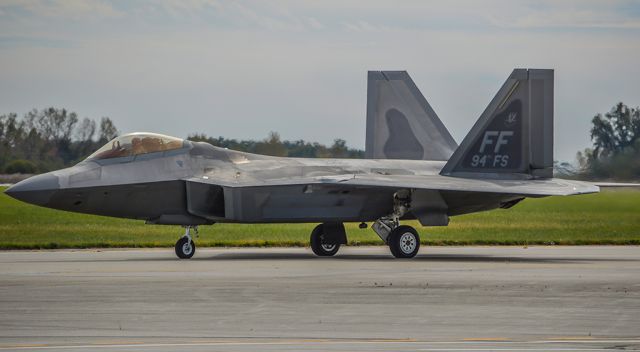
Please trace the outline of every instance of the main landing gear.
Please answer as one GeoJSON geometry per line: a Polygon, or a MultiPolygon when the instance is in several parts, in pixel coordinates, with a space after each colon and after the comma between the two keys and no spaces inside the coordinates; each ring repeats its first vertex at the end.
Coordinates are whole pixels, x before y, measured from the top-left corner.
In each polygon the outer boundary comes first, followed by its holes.
{"type": "Polygon", "coordinates": [[[196,247],[194,242],[191,236],[191,229],[193,229],[197,235],[198,231],[197,226],[185,226],[185,232],[184,236],[179,239],[176,243],[175,248],[176,255],[181,259],[190,259],[195,253],[196,247]]]}
{"type": "Polygon", "coordinates": [[[310,243],[312,250],[317,256],[326,257],[335,255],[338,251],[341,245],[342,244],[346,244],[346,232],[342,223],[322,223],[324,224],[317,225],[312,232],[310,238],[310,243]]]}
{"type": "Polygon", "coordinates": [[[400,225],[399,220],[409,210],[411,201],[409,190],[403,190],[394,194],[394,205],[392,213],[377,220],[372,226],[372,228],[384,242],[388,245],[393,256],[397,258],[412,258],[418,253],[420,246],[420,239],[418,233],[413,227],[406,225],[400,225]]]}
{"type": "MultiPolygon", "coordinates": [[[[420,238],[417,232],[413,227],[406,225],[400,225],[396,223],[384,223],[379,219],[373,226],[374,231],[381,237],[389,247],[393,256],[397,258],[412,258],[418,253],[420,246],[420,238]]],[[[335,233],[331,230],[327,224],[320,224],[315,227],[310,236],[310,245],[312,250],[317,256],[324,257],[334,256],[339,251],[341,244],[346,244],[346,236],[337,238],[344,238],[344,240],[336,240],[335,233]]],[[[343,225],[339,223],[338,228],[344,229],[343,225]]]]}
{"type": "MultiPolygon", "coordinates": [[[[392,213],[377,220],[372,226],[372,228],[384,242],[388,245],[393,256],[397,258],[413,258],[418,252],[420,248],[420,238],[418,233],[413,227],[406,225],[400,225],[399,221],[409,210],[411,203],[411,194],[409,190],[400,190],[394,194],[393,203],[393,211],[392,213]]],[[[310,244],[313,251],[316,255],[326,257],[335,255],[338,251],[341,244],[346,244],[346,234],[342,223],[324,223],[315,227],[310,236],[310,244]]],[[[363,229],[367,227],[366,223],[361,223],[359,227],[363,229]]]]}
{"type": "Polygon", "coordinates": [[[418,233],[413,227],[406,225],[400,225],[391,231],[387,239],[387,243],[393,256],[397,258],[413,258],[418,252],[420,245],[420,239],[418,233]]]}

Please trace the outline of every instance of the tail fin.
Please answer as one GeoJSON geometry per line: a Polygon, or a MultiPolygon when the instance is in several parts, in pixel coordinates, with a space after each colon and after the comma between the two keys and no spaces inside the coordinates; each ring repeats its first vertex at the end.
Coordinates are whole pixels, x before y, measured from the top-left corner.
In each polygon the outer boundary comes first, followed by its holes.
{"type": "Polygon", "coordinates": [[[368,80],[367,123],[366,134],[366,149],[365,154],[367,158],[394,159],[436,160],[448,160],[457,146],[455,141],[414,83],[406,71],[368,71],[368,80]]]}
{"type": "Polygon", "coordinates": [[[482,177],[499,179],[552,178],[553,164],[553,69],[515,69],[490,103],[484,112],[444,167],[441,174],[445,175],[465,177],[482,177]]]}

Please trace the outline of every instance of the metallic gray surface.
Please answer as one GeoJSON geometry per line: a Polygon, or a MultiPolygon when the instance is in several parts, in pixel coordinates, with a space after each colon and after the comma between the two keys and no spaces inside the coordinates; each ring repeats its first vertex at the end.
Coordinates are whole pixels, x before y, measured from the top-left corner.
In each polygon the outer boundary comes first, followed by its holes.
{"type": "Polygon", "coordinates": [[[59,187],[59,179],[51,174],[41,174],[29,178],[19,182],[8,189],[7,193],[11,194],[12,193],[45,190],[51,189],[55,189],[59,187]]]}
{"type": "Polygon", "coordinates": [[[545,170],[553,167],[554,127],[554,70],[529,69],[529,78],[532,82],[531,107],[531,112],[532,116],[543,116],[543,118],[531,119],[531,137],[533,141],[542,141],[533,145],[531,161],[532,168],[545,170]]]}
{"type": "Polygon", "coordinates": [[[84,345],[79,350],[121,351],[250,350],[403,350],[460,348],[464,350],[491,349],[577,349],[600,348],[637,349],[640,329],[640,259],[638,246],[582,246],[576,247],[424,247],[413,260],[394,260],[386,247],[344,247],[335,258],[317,258],[306,248],[199,249],[192,261],[176,261],[170,249],[146,250],[20,251],[0,252],[0,348],[22,345],[23,350],[38,350],[36,343],[46,347],[84,345]]]}
{"type": "Polygon", "coordinates": [[[424,153],[424,149],[413,132],[405,115],[397,109],[391,108],[384,114],[389,136],[383,147],[383,151],[385,156],[390,159],[403,159],[422,160],[424,153]]]}
{"type": "Polygon", "coordinates": [[[366,144],[365,156],[369,159],[402,159],[447,161],[458,145],[417,87],[406,71],[368,71],[367,113],[366,144]]]}
{"type": "Polygon", "coordinates": [[[533,69],[514,69],[508,78],[458,148],[441,171],[443,175],[471,178],[518,179],[551,178],[553,169],[553,87],[554,81],[553,70],[533,69]],[[505,145],[497,145],[501,139],[505,145]],[[483,163],[477,163],[478,158],[483,163]]]}
{"type": "Polygon", "coordinates": [[[19,200],[33,204],[40,205],[44,205],[48,203],[55,190],[56,190],[60,187],[58,177],[57,177],[49,173],[45,174],[37,175],[21,181],[5,190],[5,193],[19,200]]]}

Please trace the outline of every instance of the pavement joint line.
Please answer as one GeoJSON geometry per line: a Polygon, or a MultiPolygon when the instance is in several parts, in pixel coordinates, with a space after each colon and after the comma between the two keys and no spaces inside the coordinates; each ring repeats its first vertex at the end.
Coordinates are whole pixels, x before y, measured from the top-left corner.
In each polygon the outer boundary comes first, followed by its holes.
{"type": "MultiPolygon", "coordinates": [[[[392,340],[379,339],[342,341],[328,339],[314,341],[302,340],[250,342],[232,341],[208,342],[162,343],[144,343],[110,344],[106,343],[98,344],[68,345],[26,345],[22,344],[10,346],[9,345],[1,346],[0,350],[14,350],[45,349],[50,350],[65,349],[115,348],[119,349],[137,347],[151,348],[160,347],[195,347],[218,346],[287,345],[332,345],[347,344],[351,345],[380,344],[413,344],[438,345],[447,344],[451,345],[484,344],[498,344],[506,347],[478,348],[424,348],[418,350],[425,351],[538,351],[601,351],[609,348],[598,348],[529,348],[519,347],[510,348],[505,346],[518,344],[587,343],[599,344],[604,343],[640,343],[640,340],[545,340],[523,341],[500,341],[486,340],[472,341],[468,340],[456,341],[424,341],[408,339],[392,340]]],[[[635,349],[624,351],[640,351],[635,349]]]]}
{"type": "MultiPolygon", "coordinates": [[[[605,351],[609,351],[609,348],[545,348],[486,348],[426,348],[422,348],[418,351],[483,351],[605,351]]],[[[626,349],[623,351],[640,351],[635,349],[631,350],[626,349]]]]}

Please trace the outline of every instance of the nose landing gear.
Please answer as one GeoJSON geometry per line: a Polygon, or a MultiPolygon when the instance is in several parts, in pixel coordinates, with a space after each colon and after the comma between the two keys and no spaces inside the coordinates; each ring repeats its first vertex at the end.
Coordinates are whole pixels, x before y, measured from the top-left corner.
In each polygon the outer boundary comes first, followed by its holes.
{"type": "Polygon", "coordinates": [[[197,235],[198,231],[197,226],[185,226],[185,232],[184,236],[179,239],[176,243],[175,248],[176,255],[181,259],[190,259],[195,253],[196,247],[194,242],[191,236],[191,229],[193,228],[197,235]]]}

